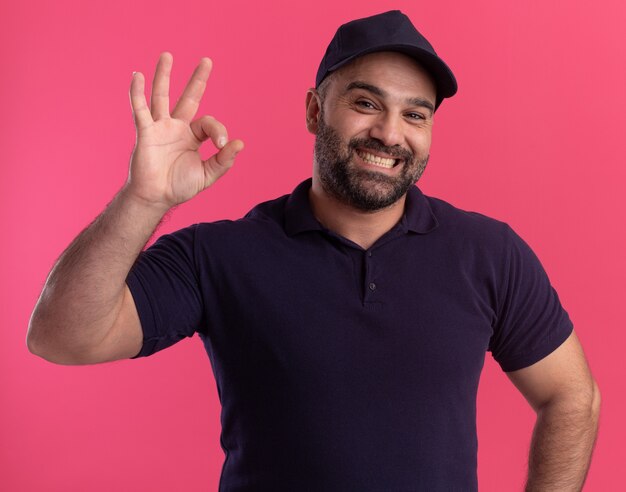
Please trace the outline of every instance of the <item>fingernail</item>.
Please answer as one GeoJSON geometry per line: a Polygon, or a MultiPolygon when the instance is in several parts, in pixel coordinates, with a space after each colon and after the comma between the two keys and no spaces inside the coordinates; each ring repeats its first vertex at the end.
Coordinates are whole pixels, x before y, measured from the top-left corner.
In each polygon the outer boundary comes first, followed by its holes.
{"type": "Polygon", "coordinates": [[[226,137],[223,137],[223,136],[218,139],[218,147],[222,148],[223,147],[224,147],[227,142],[227,141],[226,137]]]}

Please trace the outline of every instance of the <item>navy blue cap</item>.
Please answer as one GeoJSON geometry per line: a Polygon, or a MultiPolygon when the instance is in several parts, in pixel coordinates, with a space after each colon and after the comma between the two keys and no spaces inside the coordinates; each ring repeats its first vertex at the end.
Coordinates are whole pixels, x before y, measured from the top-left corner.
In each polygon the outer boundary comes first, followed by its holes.
{"type": "Polygon", "coordinates": [[[340,26],[328,47],[319,67],[316,78],[316,88],[333,71],[350,62],[360,56],[370,53],[384,51],[394,51],[403,53],[415,59],[434,79],[437,91],[436,100],[436,108],[440,105],[443,99],[453,96],[457,91],[457,82],[451,70],[437,54],[430,43],[415,28],[408,17],[399,10],[393,10],[387,12],[364,18],[351,21],[340,26]]]}

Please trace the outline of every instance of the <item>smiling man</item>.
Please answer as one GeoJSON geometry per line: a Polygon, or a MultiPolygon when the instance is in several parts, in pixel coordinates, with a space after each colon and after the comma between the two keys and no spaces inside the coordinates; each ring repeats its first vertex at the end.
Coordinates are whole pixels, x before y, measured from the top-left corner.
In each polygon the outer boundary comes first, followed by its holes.
{"type": "Polygon", "coordinates": [[[322,81],[317,91],[312,90],[307,93],[307,128],[316,135],[314,167],[310,199],[316,218],[331,229],[367,248],[399,221],[404,212],[406,194],[420,178],[428,161],[436,96],[436,86],[430,75],[412,57],[396,52],[381,51],[363,55],[322,81]],[[342,213],[348,213],[346,222],[341,219],[342,213]],[[369,237],[360,237],[366,229],[369,237]]]}
{"type": "Polygon", "coordinates": [[[163,53],[156,68],[150,108],[145,99],[143,74],[134,74],[130,93],[137,134],[128,181],[108,207],[64,252],[50,274],[32,317],[27,340],[30,351],[58,364],[86,364],[148,356],[198,332],[210,357],[222,406],[222,445],[226,455],[220,483],[220,491],[477,491],[476,393],[486,351],[492,355],[537,413],[526,491],[580,491],[589,466],[598,425],[599,393],[569,318],[540,263],[525,242],[504,223],[427,196],[416,185],[428,162],[435,110],[458,89],[454,75],[402,12],[393,11],[343,24],[333,38],[320,65],[315,86],[306,95],[306,126],[316,136],[312,178],[298,185],[291,194],[260,204],[240,220],[197,224],[162,237],[143,253],[142,249],[166,212],[209,186],[229,169],[244,143],[228,139],[225,126],[209,116],[194,119],[211,69],[210,59],[203,59],[170,115],[169,104],[170,53],[163,53]],[[210,138],[219,151],[203,162],[198,149],[210,138]]]}

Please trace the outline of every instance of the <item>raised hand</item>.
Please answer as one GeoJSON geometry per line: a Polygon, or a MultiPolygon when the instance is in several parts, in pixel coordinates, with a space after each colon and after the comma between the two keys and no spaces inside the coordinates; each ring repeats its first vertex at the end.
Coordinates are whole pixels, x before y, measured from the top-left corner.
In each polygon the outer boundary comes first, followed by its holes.
{"type": "Polygon", "coordinates": [[[171,115],[169,111],[169,84],[173,58],[170,53],[164,52],[160,56],[156,69],[152,88],[151,105],[149,109],[145,96],[145,81],[142,73],[136,72],[133,76],[130,89],[130,98],[137,134],[136,144],[131,159],[130,170],[126,190],[135,198],[144,201],[148,204],[167,209],[188,200],[212,184],[232,166],[236,155],[244,146],[241,140],[228,141],[227,128],[211,116],[203,116],[193,121],[206,87],[206,83],[213,65],[209,58],[202,58],[187,84],[171,115]],[[201,144],[210,138],[219,151],[206,160],[202,160],[199,151],[201,144]]]}

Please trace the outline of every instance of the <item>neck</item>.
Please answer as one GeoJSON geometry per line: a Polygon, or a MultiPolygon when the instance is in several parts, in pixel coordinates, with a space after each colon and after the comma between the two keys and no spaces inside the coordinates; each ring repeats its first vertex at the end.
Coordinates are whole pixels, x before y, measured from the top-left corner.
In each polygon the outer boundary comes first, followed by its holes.
{"type": "Polygon", "coordinates": [[[359,210],[325,193],[320,184],[314,179],[309,194],[309,199],[314,216],[325,227],[359,245],[364,249],[368,249],[381,237],[398,223],[403,215],[406,195],[387,208],[372,212],[359,210]]]}

